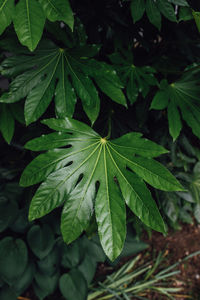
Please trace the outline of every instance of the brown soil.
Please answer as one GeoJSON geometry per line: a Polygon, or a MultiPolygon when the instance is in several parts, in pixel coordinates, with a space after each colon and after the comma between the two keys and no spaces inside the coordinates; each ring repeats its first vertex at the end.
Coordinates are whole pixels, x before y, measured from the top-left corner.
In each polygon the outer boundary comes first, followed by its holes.
{"type": "MultiPolygon", "coordinates": [[[[150,252],[152,255],[156,252],[163,251],[165,252],[167,265],[171,265],[179,261],[185,257],[192,253],[200,250],[200,225],[183,225],[182,230],[174,232],[173,231],[169,232],[167,237],[164,237],[161,233],[154,232],[150,240],[145,234],[143,240],[150,244],[150,252]]],[[[200,255],[197,255],[192,258],[184,262],[180,263],[179,268],[180,272],[173,281],[174,287],[181,287],[182,291],[178,293],[175,297],[175,299],[180,300],[190,299],[195,300],[200,300],[200,255]]],[[[149,299],[156,300],[161,300],[160,296],[153,295],[155,296],[149,296],[149,299]]]]}

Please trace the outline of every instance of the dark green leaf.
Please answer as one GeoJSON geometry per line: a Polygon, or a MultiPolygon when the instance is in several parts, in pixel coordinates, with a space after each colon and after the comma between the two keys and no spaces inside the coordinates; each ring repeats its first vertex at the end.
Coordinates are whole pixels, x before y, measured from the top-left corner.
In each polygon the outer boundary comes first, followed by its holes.
{"type": "Polygon", "coordinates": [[[149,20],[152,24],[160,30],[161,28],[161,15],[159,9],[158,9],[156,4],[155,2],[151,0],[147,0],[146,3],[146,13],[149,20]]]}
{"type": "Polygon", "coordinates": [[[144,13],[145,9],[145,1],[143,0],[140,1],[136,0],[132,0],[131,5],[131,12],[134,23],[135,23],[141,19],[144,13]]]}
{"type": "Polygon", "coordinates": [[[85,279],[80,271],[73,269],[75,270],[72,270],[68,273],[61,276],[59,283],[60,290],[63,296],[69,300],[75,300],[73,299],[80,300],[85,300],[87,297],[87,284],[85,279]]]}
{"type": "Polygon", "coordinates": [[[10,110],[10,106],[5,104],[1,104],[0,109],[0,130],[4,139],[5,139],[7,143],[10,143],[14,134],[15,124],[13,116],[10,110]]]}
{"type": "Polygon", "coordinates": [[[156,2],[157,6],[160,11],[165,17],[171,21],[176,22],[177,20],[176,21],[175,9],[172,4],[171,5],[168,1],[164,0],[157,0],[156,2]]]}
{"type": "Polygon", "coordinates": [[[25,270],[28,260],[28,253],[26,245],[23,240],[19,239],[16,239],[16,240],[11,237],[6,237],[0,241],[0,275],[6,282],[10,284],[11,283],[22,275],[25,270]]]}
{"type": "Polygon", "coordinates": [[[62,21],[65,22],[73,31],[74,19],[73,12],[72,12],[69,0],[39,0],[39,1],[43,7],[46,17],[52,22],[58,21],[62,21]]]}
{"type": "Polygon", "coordinates": [[[54,239],[53,234],[49,226],[45,224],[41,227],[38,225],[36,225],[32,226],[27,235],[27,237],[28,243],[32,251],[38,258],[42,259],[48,255],[51,251],[54,245],[54,239]]]}

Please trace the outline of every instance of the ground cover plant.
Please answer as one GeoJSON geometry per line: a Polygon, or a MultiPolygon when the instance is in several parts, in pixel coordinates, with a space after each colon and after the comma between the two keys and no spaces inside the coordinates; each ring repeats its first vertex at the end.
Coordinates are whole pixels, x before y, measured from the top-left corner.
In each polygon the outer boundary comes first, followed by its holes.
{"type": "MultiPolygon", "coordinates": [[[[200,61],[199,51],[200,9],[196,1],[176,0],[110,0],[106,1],[72,0],[47,1],[39,0],[0,0],[0,69],[1,73],[0,110],[0,130],[2,134],[2,195],[15,183],[15,196],[2,196],[2,211],[0,250],[3,254],[13,247],[12,258],[23,252],[24,262],[20,262],[19,276],[24,272],[29,260],[29,273],[24,284],[17,287],[16,278],[11,278],[10,269],[0,275],[2,280],[1,285],[8,293],[13,292],[18,296],[34,281],[34,291],[41,300],[54,291],[59,281],[62,294],[70,299],[64,288],[66,282],[74,288],[74,277],[83,276],[83,288],[77,298],[84,299],[99,258],[94,258],[90,280],[80,271],[89,264],[87,255],[72,265],[63,264],[61,244],[70,249],[87,240],[86,235],[92,240],[97,232],[93,247],[98,247],[101,259],[105,255],[111,261],[115,261],[126,247],[126,238],[131,226],[134,237],[141,234],[143,228],[150,233],[153,229],[166,235],[168,227],[179,228],[180,222],[193,223],[193,217],[200,223],[199,172],[200,107],[199,102],[200,87],[199,83],[200,61]],[[50,291],[39,285],[42,280],[37,271],[54,280],[50,291]],[[45,270],[42,260],[53,261],[59,256],[58,270],[53,269],[45,270]],[[39,235],[45,249],[39,249],[34,235],[39,235]],[[20,204],[18,189],[28,194],[20,204]],[[57,228],[51,228],[54,218],[57,228]],[[64,274],[63,267],[68,269],[68,273],[64,274]],[[59,254],[52,253],[54,247],[59,254]]],[[[138,249],[147,246],[141,243],[138,249]]]]}

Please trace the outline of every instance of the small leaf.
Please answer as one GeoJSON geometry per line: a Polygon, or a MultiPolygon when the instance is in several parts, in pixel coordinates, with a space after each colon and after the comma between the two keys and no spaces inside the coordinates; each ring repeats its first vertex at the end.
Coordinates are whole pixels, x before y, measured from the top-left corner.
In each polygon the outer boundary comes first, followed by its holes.
{"type": "Polygon", "coordinates": [[[141,19],[145,11],[145,1],[143,0],[137,1],[139,0],[132,0],[131,5],[131,12],[134,23],[135,23],[141,19]]]}
{"type": "Polygon", "coordinates": [[[161,16],[160,12],[157,7],[155,2],[151,0],[147,0],[146,3],[146,13],[149,20],[152,24],[160,30],[161,28],[161,16]]]}
{"type": "Polygon", "coordinates": [[[172,4],[171,5],[168,1],[164,0],[157,0],[156,3],[158,8],[163,15],[168,19],[173,22],[174,22],[178,21],[176,20],[175,9],[172,4]]]}
{"type": "Polygon", "coordinates": [[[15,124],[15,122],[12,113],[11,113],[9,105],[3,104],[1,104],[0,109],[0,130],[2,134],[4,139],[5,139],[8,144],[10,143],[14,134],[15,124]]]}
{"type": "Polygon", "coordinates": [[[39,0],[39,1],[43,7],[46,17],[52,22],[58,21],[62,21],[66,23],[71,29],[73,32],[74,18],[73,13],[70,5],[69,0],[39,0]]]}
{"type": "Polygon", "coordinates": [[[152,101],[150,109],[156,109],[161,110],[165,109],[168,105],[169,100],[169,96],[167,92],[161,90],[157,92],[152,101]]]}
{"type": "Polygon", "coordinates": [[[200,12],[192,11],[192,14],[194,18],[198,31],[200,32],[200,12]]]}
{"type": "Polygon", "coordinates": [[[172,100],[171,100],[168,106],[168,113],[169,131],[171,136],[172,136],[174,142],[180,134],[180,132],[182,128],[182,123],[180,118],[180,114],[177,107],[175,102],[172,100]]]}
{"type": "Polygon", "coordinates": [[[13,22],[14,22],[14,27],[17,34],[18,38],[22,45],[27,46],[31,52],[32,51],[36,48],[36,47],[41,38],[42,35],[45,22],[45,17],[42,8],[39,3],[35,0],[20,0],[16,6],[15,14],[13,22]]]}

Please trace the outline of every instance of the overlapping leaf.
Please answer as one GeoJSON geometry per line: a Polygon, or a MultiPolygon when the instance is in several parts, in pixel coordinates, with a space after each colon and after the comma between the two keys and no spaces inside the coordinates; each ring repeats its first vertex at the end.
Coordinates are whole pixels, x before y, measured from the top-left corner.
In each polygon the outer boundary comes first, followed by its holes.
{"type": "Polygon", "coordinates": [[[168,114],[169,129],[170,133],[174,140],[179,136],[182,126],[181,116],[192,130],[195,135],[200,138],[200,101],[199,99],[200,89],[198,80],[187,76],[176,82],[170,84],[165,80],[162,81],[160,85],[160,91],[157,92],[152,102],[151,107],[153,109],[163,109],[167,108],[168,114]]]}
{"type": "Polygon", "coordinates": [[[27,166],[22,175],[20,182],[21,186],[28,186],[43,181],[32,200],[29,213],[30,220],[42,217],[60,205],[64,205],[61,220],[61,229],[65,241],[69,243],[76,239],[88,226],[94,210],[96,217],[100,239],[104,250],[108,257],[113,260],[119,255],[123,247],[126,233],[126,217],[125,202],[132,211],[147,225],[158,231],[165,232],[165,226],[155,203],[145,183],[146,182],[156,188],[167,191],[183,190],[181,186],[168,170],[152,158],[167,152],[164,148],[142,137],[140,133],[129,133],[117,139],[111,141],[101,137],[87,125],[69,118],[65,119],[48,119],[42,122],[57,131],[37,138],[27,143],[25,148],[35,151],[49,150],[47,152],[39,155],[27,166]]]}
{"type": "Polygon", "coordinates": [[[118,52],[113,54],[109,56],[111,61],[115,64],[118,71],[119,75],[123,82],[126,87],[126,93],[129,100],[132,105],[137,99],[140,93],[141,93],[143,97],[146,97],[150,89],[150,86],[153,86],[157,84],[157,81],[154,75],[155,71],[156,72],[154,68],[148,66],[144,66],[140,67],[134,65],[134,59],[131,51],[128,51],[122,50],[122,52],[118,52]]]}
{"type": "Polygon", "coordinates": [[[175,8],[174,5],[177,5],[183,7],[187,7],[189,6],[187,2],[188,1],[182,0],[176,0],[167,1],[165,0],[159,0],[155,1],[149,0],[132,0],[131,3],[131,12],[134,23],[140,20],[143,16],[145,11],[148,18],[151,23],[160,30],[161,28],[162,15],[168,19],[169,20],[175,22],[177,21],[175,12],[175,8]]]}
{"type": "Polygon", "coordinates": [[[59,117],[72,116],[74,112],[77,97],[81,99],[83,108],[93,124],[99,113],[100,101],[97,89],[93,81],[100,87],[100,89],[115,101],[126,106],[126,100],[121,90],[122,85],[114,69],[108,64],[86,57],[82,58],[81,54],[87,51],[89,57],[97,53],[99,47],[95,45],[92,46],[88,45],[74,49],[61,49],[51,44],[46,43],[46,48],[38,49],[33,56],[27,55],[17,56],[13,56],[5,60],[2,64],[2,74],[10,76],[20,74],[10,83],[10,91],[2,96],[0,100],[2,102],[11,103],[16,102],[25,97],[26,97],[25,106],[25,119],[27,124],[34,122],[44,113],[52,100],[55,96],[55,105],[56,113],[59,117]]]}
{"type": "Polygon", "coordinates": [[[15,30],[21,44],[27,46],[32,52],[36,47],[41,38],[43,31],[46,18],[53,22],[58,21],[64,21],[73,31],[74,18],[69,1],[70,0],[50,0],[46,1],[40,0],[38,3],[38,0],[19,0],[16,6],[14,4],[15,0],[0,0],[0,34],[10,25],[13,20],[15,30]]]}

